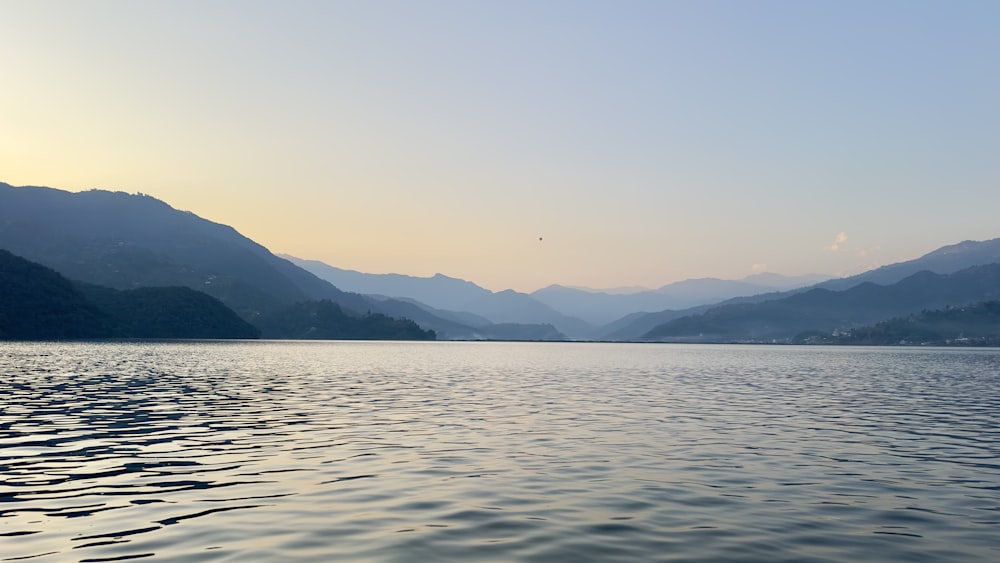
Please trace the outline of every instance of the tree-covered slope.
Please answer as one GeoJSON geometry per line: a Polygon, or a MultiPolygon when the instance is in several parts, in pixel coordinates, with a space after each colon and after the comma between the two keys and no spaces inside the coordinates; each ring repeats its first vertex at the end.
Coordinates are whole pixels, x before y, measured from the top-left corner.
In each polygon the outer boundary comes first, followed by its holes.
{"type": "Polygon", "coordinates": [[[259,332],[216,299],[188,288],[145,288],[122,291],[88,284],[74,283],[52,270],[24,259],[4,250],[0,250],[0,338],[26,340],[57,339],[136,338],[256,338],[259,332]]]}
{"type": "MultiPolygon", "coordinates": [[[[917,273],[926,271],[938,274],[951,274],[974,266],[991,264],[1000,262],[1000,238],[982,241],[967,241],[942,247],[916,259],[888,265],[856,275],[822,282],[810,287],[734,298],[709,306],[704,306],[688,310],[666,310],[650,313],[632,314],[602,328],[602,338],[610,340],[630,340],[643,339],[654,328],[679,318],[701,314],[707,310],[730,306],[745,306],[770,301],[775,301],[815,289],[824,289],[832,291],[844,291],[867,282],[882,285],[894,284],[917,273]]],[[[700,321],[685,320],[691,329],[696,328],[700,321]]],[[[711,326],[702,326],[711,332],[716,329],[711,326]]],[[[736,335],[740,331],[731,331],[736,335]]]]}
{"type": "MultiPolygon", "coordinates": [[[[559,312],[530,295],[510,290],[494,292],[467,281],[438,274],[425,278],[395,274],[369,274],[337,268],[316,260],[304,260],[290,256],[284,256],[292,262],[341,288],[399,299],[395,304],[390,300],[381,301],[382,311],[394,316],[408,309],[398,301],[412,300],[422,305],[424,317],[432,309],[471,314],[505,326],[487,332],[494,335],[508,335],[518,339],[533,339],[543,332],[561,338],[588,338],[593,336],[593,327],[583,320],[559,312]],[[556,327],[556,332],[541,328],[541,324],[556,327]]],[[[425,320],[412,315],[422,315],[411,308],[411,313],[402,315],[438,332],[440,336],[477,339],[484,336],[483,326],[450,327],[439,318],[425,320]]]]}
{"type": "Polygon", "coordinates": [[[969,268],[949,275],[921,272],[910,276],[895,284],[883,286],[872,283],[864,283],[844,291],[832,291],[818,288],[784,298],[758,303],[729,304],[709,309],[702,314],[682,317],[658,326],[646,334],[646,340],[695,341],[715,342],[722,341],[755,341],[788,340],[800,333],[808,331],[831,332],[835,329],[848,329],[868,325],[894,317],[908,315],[923,310],[965,305],[1000,298],[1000,263],[969,268]]]}
{"type": "Polygon", "coordinates": [[[125,338],[248,339],[259,338],[260,330],[248,323],[217,299],[206,294],[184,287],[139,288],[130,290],[118,290],[85,284],[81,284],[81,290],[92,302],[109,315],[115,326],[115,336],[125,338]]]}
{"type": "Polygon", "coordinates": [[[1000,346],[1000,301],[988,301],[972,305],[920,312],[906,317],[889,319],[871,326],[856,328],[843,333],[802,335],[799,341],[816,344],[884,345],[918,344],[927,345],[1000,346]]]}
{"type": "MultiPolygon", "coordinates": [[[[186,287],[212,295],[252,324],[263,315],[283,310],[297,303],[316,300],[330,300],[351,312],[370,311],[395,315],[391,310],[397,303],[378,301],[356,293],[343,292],[330,283],[275,255],[261,245],[243,236],[231,227],[203,219],[192,213],[178,210],[150,196],[98,190],[75,193],[44,187],[14,187],[0,182],[0,246],[28,259],[49,267],[70,279],[121,290],[149,287],[186,287]]],[[[423,311],[421,325],[430,327],[442,321],[423,311]]]]}
{"type": "Polygon", "coordinates": [[[84,295],[68,280],[51,269],[23,259],[5,250],[0,250],[0,338],[14,340],[67,339],[98,338],[113,336],[114,331],[113,322],[109,315],[88,301],[84,295]]]}
{"type": "Polygon", "coordinates": [[[303,300],[325,298],[334,299],[349,307],[363,308],[367,305],[363,297],[342,292],[330,284],[274,255],[261,245],[241,235],[231,227],[205,220],[192,213],[180,211],[150,196],[95,190],[76,193],[41,187],[14,187],[0,182],[0,246],[28,259],[52,268],[68,278],[118,289],[158,286],[185,286],[213,295],[247,318],[303,300]]]}
{"type": "Polygon", "coordinates": [[[259,319],[258,324],[265,338],[325,340],[339,340],[343,339],[358,340],[435,340],[434,331],[425,331],[412,321],[392,318],[378,313],[373,313],[357,316],[347,313],[338,305],[328,300],[319,300],[299,303],[282,310],[265,315],[259,319]]]}

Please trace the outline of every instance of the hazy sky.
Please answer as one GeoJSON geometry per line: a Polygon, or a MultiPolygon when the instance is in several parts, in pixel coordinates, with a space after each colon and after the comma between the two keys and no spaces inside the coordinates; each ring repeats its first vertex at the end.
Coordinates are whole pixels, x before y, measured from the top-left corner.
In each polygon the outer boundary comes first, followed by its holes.
{"type": "Polygon", "coordinates": [[[371,273],[450,274],[495,289],[533,290],[554,283],[595,287],[656,286],[691,277],[737,278],[756,272],[848,274],[923,254],[945,244],[1000,236],[1000,1],[980,1],[519,1],[88,1],[0,0],[0,182],[77,190],[100,188],[148,194],[236,229],[271,249],[371,273]]]}

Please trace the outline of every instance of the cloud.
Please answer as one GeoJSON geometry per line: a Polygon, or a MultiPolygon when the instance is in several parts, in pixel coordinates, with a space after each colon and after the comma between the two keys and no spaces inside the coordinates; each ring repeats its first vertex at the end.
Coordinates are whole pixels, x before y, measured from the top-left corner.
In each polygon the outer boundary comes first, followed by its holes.
{"type": "Polygon", "coordinates": [[[767,264],[763,263],[754,263],[751,268],[754,273],[759,273],[766,272],[768,268],[767,264]]]}
{"type": "Polygon", "coordinates": [[[848,240],[848,235],[842,231],[835,236],[834,242],[827,248],[833,252],[837,252],[842,244],[848,240]]]}

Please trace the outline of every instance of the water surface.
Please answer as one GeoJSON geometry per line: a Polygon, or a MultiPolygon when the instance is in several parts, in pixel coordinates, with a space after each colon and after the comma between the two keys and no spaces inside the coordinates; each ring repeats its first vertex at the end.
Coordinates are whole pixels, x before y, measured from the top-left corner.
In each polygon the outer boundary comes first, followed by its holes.
{"type": "Polygon", "coordinates": [[[0,561],[528,561],[1000,561],[1000,350],[972,350],[535,343],[166,342],[162,343],[0,343],[0,561]]]}

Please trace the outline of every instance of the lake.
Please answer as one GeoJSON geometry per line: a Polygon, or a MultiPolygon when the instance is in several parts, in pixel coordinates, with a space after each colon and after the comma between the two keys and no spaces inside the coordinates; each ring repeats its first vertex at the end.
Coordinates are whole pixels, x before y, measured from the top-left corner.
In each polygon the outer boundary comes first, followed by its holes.
{"type": "Polygon", "coordinates": [[[1000,350],[550,343],[370,342],[150,342],[141,343],[0,343],[0,561],[72,561],[714,561],[1000,561],[1000,350]]]}

